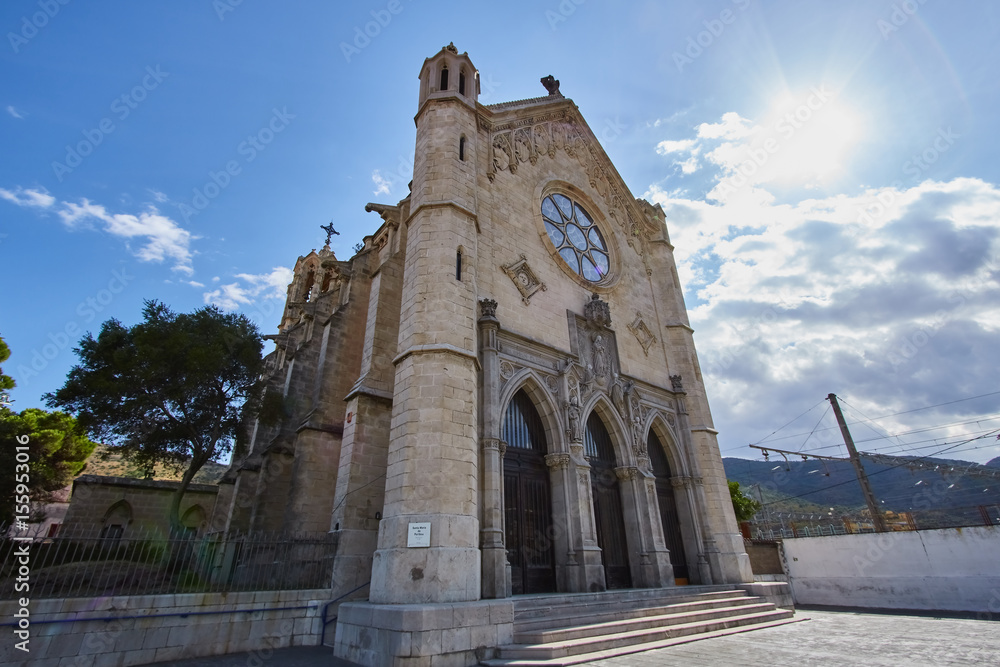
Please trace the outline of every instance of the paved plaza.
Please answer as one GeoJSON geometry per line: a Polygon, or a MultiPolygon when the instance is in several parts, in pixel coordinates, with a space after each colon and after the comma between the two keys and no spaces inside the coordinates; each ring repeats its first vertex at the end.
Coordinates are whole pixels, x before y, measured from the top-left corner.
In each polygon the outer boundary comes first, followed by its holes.
{"type": "MultiPolygon", "coordinates": [[[[668,648],[627,655],[591,663],[595,667],[693,667],[725,665],[752,667],[864,666],[909,667],[964,665],[1000,665],[1000,620],[979,620],[963,618],[807,609],[797,611],[797,616],[809,620],[773,628],[758,630],[717,638],[694,641],[668,648]]],[[[256,654],[252,653],[160,663],[156,667],[261,667],[268,665],[287,667],[349,667],[350,663],[334,659],[330,647],[300,647],[256,654]]]]}

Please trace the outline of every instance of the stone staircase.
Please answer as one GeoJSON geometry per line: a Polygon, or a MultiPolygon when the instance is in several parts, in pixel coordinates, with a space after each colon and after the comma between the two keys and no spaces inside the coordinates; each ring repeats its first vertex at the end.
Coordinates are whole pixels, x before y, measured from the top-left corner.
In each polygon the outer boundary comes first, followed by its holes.
{"type": "Polygon", "coordinates": [[[514,667],[571,665],[713,637],[794,622],[792,610],[778,608],[733,586],[687,586],[663,589],[639,589],[590,593],[519,596],[514,599],[514,643],[498,648],[498,655],[481,663],[492,667],[509,666],[514,667]]]}

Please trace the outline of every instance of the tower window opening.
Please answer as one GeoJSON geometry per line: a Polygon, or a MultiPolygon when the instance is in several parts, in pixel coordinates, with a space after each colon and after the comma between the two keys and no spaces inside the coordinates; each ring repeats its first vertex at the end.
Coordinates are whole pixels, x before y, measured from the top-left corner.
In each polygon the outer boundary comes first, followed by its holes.
{"type": "Polygon", "coordinates": [[[461,161],[465,161],[465,148],[466,138],[462,135],[459,142],[459,158],[461,161]]]}
{"type": "Polygon", "coordinates": [[[447,66],[441,70],[440,86],[440,90],[444,91],[448,89],[448,71],[447,66]]]}
{"type": "Polygon", "coordinates": [[[309,301],[310,297],[310,293],[314,284],[315,280],[315,275],[314,271],[310,270],[307,275],[306,279],[304,283],[303,288],[302,301],[309,301]]]}
{"type": "Polygon", "coordinates": [[[459,92],[461,95],[465,95],[465,91],[466,81],[465,72],[460,70],[459,79],[459,92]]]}
{"type": "Polygon", "coordinates": [[[462,251],[460,247],[456,254],[456,280],[462,281],[462,251]]]}

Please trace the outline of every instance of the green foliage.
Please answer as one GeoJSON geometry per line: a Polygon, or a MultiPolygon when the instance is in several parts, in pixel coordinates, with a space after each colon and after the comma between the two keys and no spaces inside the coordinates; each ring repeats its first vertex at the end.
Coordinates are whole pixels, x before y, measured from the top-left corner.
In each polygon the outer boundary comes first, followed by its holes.
{"type": "Polygon", "coordinates": [[[738,482],[734,481],[728,481],[729,490],[737,520],[739,522],[749,521],[762,507],[761,503],[744,495],[738,482]]]}
{"type": "Polygon", "coordinates": [[[24,471],[17,467],[16,448],[27,436],[28,458],[28,493],[33,503],[37,506],[51,501],[51,494],[68,485],[83,468],[87,458],[97,445],[86,437],[86,433],[73,417],[61,412],[48,412],[32,407],[19,413],[0,407],[0,497],[6,501],[0,504],[0,523],[9,523],[15,515],[12,501],[17,494],[18,475],[24,471]]]}
{"type": "Polygon", "coordinates": [[[171,507],[171,525],[179,526],[178,511],[181,497],[196,472],[208,461],[232,450],[241,432],[245,414],[256,412],[263,369],[261,335],[252,321],[244,315],[224,313],[216,307],[206,307],[189,314],[175,314],[161,302],[147,301],[143,312],[145,321],[128,328],[115,319],[104,322],[96,339],[88,332],[76,350],[81,363],[70,370],[66,383],[58,392],[44,396],[49,406],[64,408],[78,415],[79,423],[137,468],[148,471],[158,464],[187,465],[171,507]]]}
{"type": "MultiPolygon", "coordinates": [[[[13,378],[2,373],[2,368],[0,368],[0,393],[4,393],[8,390],[14,388],[16,383],[13,378]]],[[[9,348],[1,336],[0,339],[0,363],[5,362],[10,356],[10,352],[9,348]]],[[[9,403],[5,396],[0,401],[0,406],[9,403]]]]}

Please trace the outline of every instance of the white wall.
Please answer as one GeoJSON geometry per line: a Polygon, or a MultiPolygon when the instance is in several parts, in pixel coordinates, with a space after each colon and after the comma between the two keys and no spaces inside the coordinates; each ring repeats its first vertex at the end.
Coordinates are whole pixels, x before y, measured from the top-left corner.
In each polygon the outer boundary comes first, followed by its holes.
{"type": "MultiPolygon", "coordinates": [[[[16,650],[12,627],[2,627],[4,639],[0,646],[0,666],[29,664],[33,667],[84,667],[125,666],[253,650],[265,662],[275,648],[319,644],[322,628],[321,615],[329,590],[284,591],[192,594],[95,598],[44,599],[30,602],[30,654],[16,650]],[[176,615],[197,612],[231,612],[235,613],[176,615]]],[[[0,604],[0,615],[6,621],[13,621],[17,603],[3,600],[0,604]]]]}
{"type": "Polygon", "coordinates": [[[980,612],[981,617],[1000,618],[1000,529],[996,526],[787,539],[783,543],[789,579],[796,604],[805,604],[896,609],[980,612]]]}

